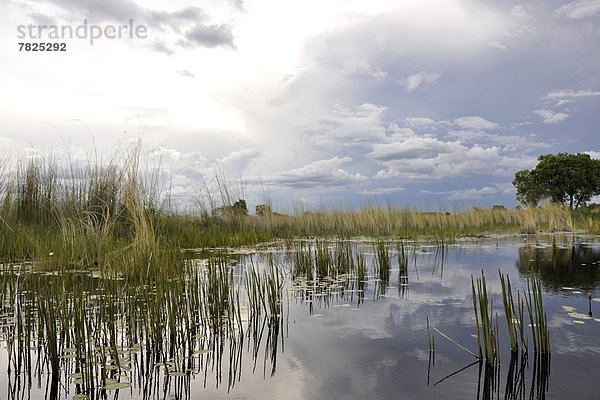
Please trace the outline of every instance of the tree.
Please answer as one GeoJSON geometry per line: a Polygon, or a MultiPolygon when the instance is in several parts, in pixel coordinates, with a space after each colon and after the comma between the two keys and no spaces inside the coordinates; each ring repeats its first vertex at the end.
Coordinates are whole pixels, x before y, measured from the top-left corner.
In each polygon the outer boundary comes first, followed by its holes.
{"type": "Polygon", "coordinates": [[[224,205],[216,209],[217,214],[224,216],[235,216],[246,215],[248,214],[247,205],[246,201],[244,199],[240,199],[231,205],[224,205]]]}
{"type": "Polygon", "coordinates": [[[538,157],[538,163],[533,170],[521,170],[516,173],[513,183],[517,190],[517,200],[534,206],[545,200],[560,203],[568,202],[571,209],[576,208],[583,205],[593,197],[600,194],[600,160],[592,159],[588,154],[582,153],[573,154],[565,153],[549,154],[538,157]]]}
{"type": "Polygon", "coordinates": [[[242,199],[237,200],[232,206],[232,208],[233,214],[238,215],[247,215],[248,213],[246,200],[242,199]]]}

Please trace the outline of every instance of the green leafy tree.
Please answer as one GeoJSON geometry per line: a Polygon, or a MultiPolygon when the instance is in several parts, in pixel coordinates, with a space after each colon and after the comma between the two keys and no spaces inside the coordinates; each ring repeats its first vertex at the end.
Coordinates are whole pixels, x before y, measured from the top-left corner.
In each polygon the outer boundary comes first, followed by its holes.
{"type": "Polygon", "coordinates": [[[523,203],[535,205],[545,200],[560,203],[567,202],[572,209],[583,205],[593,197],[600,194],[600,160],[592,159],[588,154],[580,153],[576,154],[560,153],[555,155],[549,154],[538,157],[538,163],[532,171],[524,170],[516,172],[513,184],[517,190],[517,199],[523,203]]]}
{"type": "Polygon", "coordinates": [[[247,215],[248,213],[246,200],[242,199],[237,200],[232,206],[232,210],[235,215],[247,215]]]}

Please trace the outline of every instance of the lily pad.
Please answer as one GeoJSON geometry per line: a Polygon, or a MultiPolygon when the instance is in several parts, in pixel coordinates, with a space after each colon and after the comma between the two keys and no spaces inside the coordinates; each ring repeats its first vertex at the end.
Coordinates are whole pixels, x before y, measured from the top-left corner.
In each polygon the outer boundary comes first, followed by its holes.
{"type": "Polygon", "coordinates": [[[131,384],[126,382],[112,382],[114,383],[109,383],[105,384],[102,388],[104,390],[118,390],[127,388],[131,386],[131,384]]]}
{"type": "Polygon", "coordinates": [[[572,312],[568,314],[570,317],[578,319],[586,319],[584,320],[593,319],[589,315],[575,312],[572,312]]]}

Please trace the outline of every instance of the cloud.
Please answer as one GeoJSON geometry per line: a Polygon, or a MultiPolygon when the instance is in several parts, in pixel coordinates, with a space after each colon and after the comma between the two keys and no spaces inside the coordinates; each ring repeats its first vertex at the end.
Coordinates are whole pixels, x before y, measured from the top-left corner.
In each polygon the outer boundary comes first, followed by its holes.
{"type": "Polygon", "coordinates": [[[432,127],[436,126],[436,121],[430,118],[422,117],[407,117],[405,120],[406,125],[412,128],[427,127],[432,127]]]}
{"type": "Polygon", "coordinates": [[[423,71],[415,74],[410,75],[403,80],[398,83],[404,86],[409,93],[415,91],[419,86],[433,83],[439,79],[442,75],[442,73],[423,71]]]}
{"type": "MultiPolygon", "coordinates": [[[[50,0],[50,3],[62,9],[66,21],[70,22],[83,18],[97,22],[125,23],[131,19],[136,24],[146,24],[151,32],[154,40],[145,47],[152,50],[168,54],[172,54],[177,46],[185,48],[201,47],[212,48],[221,46],[234,48],[234,39],[231,25],[211,23],[211,17],[204,9],[197,7],[186,7],[173,11],[160,11],[143,7],[132,1],[126,0],[83,1],[71,0],[50,0]]],[[[39,21],[51,18],[35,10],[35,19],[39,21]]]]}
{"type": "Polygon", "coordinates": [[[594,16],[600,12],[600,0],[576,0],[559,8],[554,11],[554,16],[558,18],[579,19],[587,18],[594,16]]]}
{"type": "Polygon", "coordinates": [[[370,195],[378,195],[395,193],[400,192],[406,190],[405,188],[399,187],[393,187],[389,188],[387,187],[385,188],[378,188],[362,190],[358,192],[359,194],[367,196],[370,195]]]}
{"type": "Polygon", "coordinates": [[[401,178],[408,180],[424,180],[477,175],[510,176],[518,169],[531,167],[536,158],[528,154],[538,149],[548,147],[547,143],[536,142],[534,134],[515,135],[497,134],[486,132],[493,129],[504,130],[500,125],[479,116],[465,116],[449,121],[438,121],[425,117],[409,117],[404,120],[407,126],[403,128],[391,123],[387,129],[388,134],[371,145],[371,151],[364,155],[386,168],[375,173],[378,179],[401,178]],[[413,129],[436,133],[417,133],[413,129]],[[443,129],[454,128],[460,128],[443,133],[443,129]]]}
{"type": "Polygon", "coordinates": [[[179,160],[182,154],[177,150],[171,148],[167,148],[164,146],[160,146],[160,147],[148,150],[148,155],[153,158],[163,161],[169,161],[174,162],[179,160]]]}
{"type": "Polygon", "coordinates": [[[254,148],[242,148],[232,152],[226,156],[217,160],[218,164],[224,168],[230,171],[243,175],[248,165],[251,161],[260,157],[261,153],[258,149],[254,148]]]}
{"type": "Polygon", "coordinates": [[[488,44],[490,47],[499,49],[500,50],[507,50],[507,46],[504,44],[500,42],[496,41],[490,41],[488,44]]]}
{"type": "MultiPolygon", "coordinates": [[[[234,47],[233,41],[232,26],[227,24],[213,25],[207,25],[197,24],[187,32],[185,36],[187,40],[187,43],[196,46],[201,46],[211,48],[221,46],[225,46],[234,47]]],[[[186,47],[186,42],[184,41],[181,43],[186,47]]]]}
{"type": "Polygon", "coordinates": [[[511,11],[511,15],[517,18],[522,19],[530,19],[532,15],[528,13],[526,9],[523,5],[516,5],[512,7],[511,11]]]}
{"type": "Polygon", "coordinates": [[[407,160],[412,159],[419,159],[436,157],[440,154],[449,153],[455,150],[457,146],[461,146],[459,142],[442,142],[435,138],[412,135],[413,136],[400,141],[388,143],[377,143],[372,146],[372,150],[367,156],[379,161],[385,162],[392,160],[403,159],[407,160]]]}
{"type": "Polygon", "coordinates": [[[191,72],[185,69],[181,70],[178,70],[177,73],[181,76],[186,77],[195,78],[195,75],[191,72]]]}
{"type": "Polygon", "coordinates": [[[590,89],[582,90],[572,90],[561,90],[555,91],[548,93],[545,97],[546,100],[554,103],[552,107],[557,107],[576,100],[585,98],[589,97],[593,97],[600,96],[600,91],[594,91],[590,89]]]}
{"type": "Polygon", "coordinates": [[[477,144],[472,147],[466,146],[457,141],[445,142],[435,138],[416,136],[395,143],[375,145],[373,151],[367,155],[385,167],[376,174],[377,179],[385,179],[399,177],[410,180],[418,180],[439,179],[453,177],[465,177],[477,175],[510,176],[518,169],[528,168],[535,163],[535,157],[507,152],[497,146],[487,147],[477,144]]]}
{"type": "Polygon", "coordinates": [[[237,9],[241,11],[244,11],[244,0],[228,0],[231,5],[237,9]]]}
{"type": "Polygon", "coordinates": [[[540,109],[533,112],[543,119],[543,123],[548,124],[555,124],[561,122],[570,117],[570,115],[565,113],[551,111],[551,110],[540,109]]]}
{"type": "Polygon", "coordinates": [[[385,137],[386,131],[382,122],[384,113],[387,111],[387,107],[366,103],[352,109],[337,105],[329,115],[320,119],[314,124],[301,129],[301,134],[309,139],[310,143],[317,146],[325,146],[329,145],[340,146],[349,146],[370,144],[373,140],[380,140],[385,137]]]}
{"type": "Polygon", "coordinates": [[[495,188],[490,187],[486,187],[479,189],[474,188],[460,191],[455,191],[447,198],[450,200],[471,200],[480,198],[484,196],[494,195],[498,194],[499,190],[495,188]]]}
{"type": "Polygon", "coordinates": [[[388,77],[388,72],[378,67],[375,71],[371,71],[370,74],[372,77],[379,81],[380,80],[382,80],[388,77]]]}
{"type": "Polygon", "coordinates": [[[586,151],[583,153],[590,155],[590,156],[592,159],[596,159],[600,160],[600,151],[586,151]]]}
{"type": "Polygon", "coordinates": [[[461,128],[465,129],[482,130],[486,130],[495,128],[499,125],[497,123],[491,122],[481,117],[477,116],[469,116],[465,117],[461,117],[453,120],[453,124],[461,128]]]}
{"type": "Polygon", "coordinates": [[[369,179],[359,173],[353,174],[340,167],[351,162],[353,158],[347,157],[339,157],[337,156],[329,159],[314,161],[302,167],[284,171],[272,177],[265,180],[265,183],[270,184],[295,188],[335,187],[339,188],[356,183],[366,181],[369,179]]]}
{"type": "Polygon", "coordinates": [[[431,195],[438,195],[447,196],[447,199],[453,201],[460,200],[475,201],[487,197],[514,194],[515,192],[515,187],[510,183],[507,182],[503,183],[497,183],[492,186],[485,186],[482,188],[473,188],[457,190],[437,191],[421,190],[420,193],[431,195]]]}

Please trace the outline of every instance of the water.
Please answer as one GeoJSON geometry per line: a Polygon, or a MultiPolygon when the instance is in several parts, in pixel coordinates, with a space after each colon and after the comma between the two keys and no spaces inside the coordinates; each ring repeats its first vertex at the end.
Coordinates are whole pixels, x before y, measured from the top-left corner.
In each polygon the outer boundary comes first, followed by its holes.
{"type": "MultiPolygon", "coordinates": [[[[283,248],[276,247],[230,256],[235,281],[242,282],[245,270],[252,267],[264,268],[270,256],[286,277],[278,313],[272,318],[256,320],[254,329],[245,328],[242,336],[230,333],[224,337],[209,335],[179,359],[181,374],[169,375],[161,364],[165,360],[141,350],[122,352],[129,362],[122,371],[108,376],[132,384],[126,389],[104,391],[96,388],[87,392],[88,398],[155,399],[163,398],[360,399],[408,398],[412,399],[527,398],[563,399],[574,395],[580,398],[597,398],[600,391],[600,300],[600,239],[587,237],[520,236],[478,240],[465,240],[444,247],[425,243],[406,247],[407,269],[404,273],[398,266],[399,249],[392,245],[390,283],[377,280],[374,243],[354,242],[352,251],[363,254],[369,272],[362,283],[353,274],[310,281],[291,277],[291,255],[283,248]],[[549,362],[537,362],[531,341],[528,357],[512,359],[504,315],[498,270],[510,276],[514,292],[526,289],[526,279],[535,273],[541,277],[545,310],[548,317],[552,352],[549,362]],[[501,354],[499,364],[492,368],[478,362],[466,351],[434,332],[435,352],[429,352],[426,316],[432,326],[470,350],[476,352],[475,326],[471,294],[471,276],[478,276],[484,271],[494,310],[498,315],[501,354]],[[210,350],[192,356],[201,346],[210,350]],[[588,318],[572,317],[574,311],[588,318]]],[[[80,388],[63,372],[55,390],[51,390],[49,374],[23,370],[19,375],[13,372],[0,375],[0,398],[73,398],[80,388]]],[[[0,371],[7,371],[7,343],[3,340],[0,355],[0,371]]],[[[38,350],[32,349],[34,361],[38,350]]],[[[242,305],[242,315],[248,309],[242,305]]]]}

